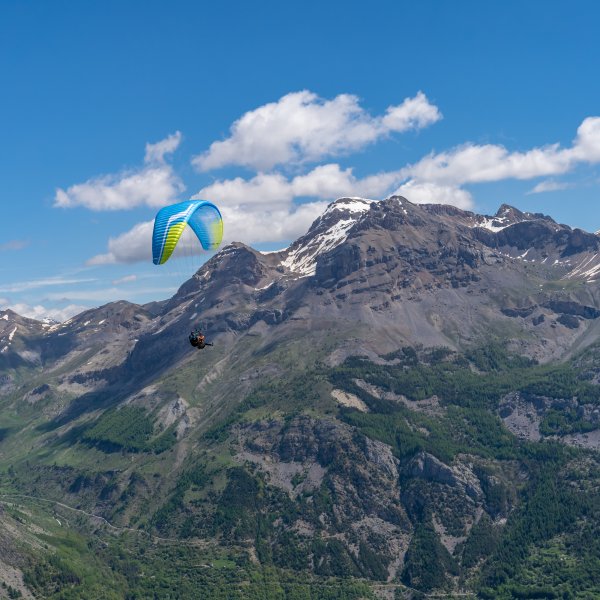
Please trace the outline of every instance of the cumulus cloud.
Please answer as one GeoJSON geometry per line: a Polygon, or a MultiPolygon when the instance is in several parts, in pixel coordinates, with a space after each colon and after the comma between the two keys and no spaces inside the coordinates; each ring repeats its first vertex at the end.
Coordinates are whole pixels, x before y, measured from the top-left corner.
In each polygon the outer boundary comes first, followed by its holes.
{"type": "Polygon", "coordinates": [[[575,158],[579,161],[593,163],[600,162],[600,117],[588,117],[582,122],[577,131],[577,136],[574,143],[573,153],[575,158]]]}
{"type": "Polygon", "coordinates": [[[178,193],[182,192],[184,187],[179,179],[173,172],[170,166],[147,168],[136,171],[130,171],[114,175],[108,175],[93,179],[81,184],[73,185],[66,190],[58,189],[55,196],[55,206],[66,208],[81,206],[97,211],[130,209],[142,205],[154,207],[159,207],[174,201],[178,193]]]}
{"type": "Polygon", "coordinates": [[[562,174],[572,169],[579,162],[600,162],[600,117],[589,117],[584,120],[577,130],[577,135],[571,147],[562,149],[558,143],[534,148],[525,152],[512,152],[500,145],[482,145],[466,144],[445,152],[429,155],[402,170],[404,175],[413,179],[455,186],[470,183],[490,182],[506,179],[524,179],[562,174]]]}
{"type": "Polygon", "coordinates": [[[146,145],[145,166],[138,169],[126,170],[117,174],[104,175],[91,179],[84,183],[74,185],[64,190],[60,188],[55,192],[54,206],[65,208],[80,206],[96,211],[129,209],[143,205],[154,207],[159,207],[175,201],[177,195],[183,191],[185,187],[170,165],[165,163],[165,155],[174,152],[181,140],[181,134],[178,132],[157,143],[146,145]]]}
{"type": "Polygon", "coordinates": [[[383,198],[400,180],[399,172],[384,172],[363,178],[354,177],[352,168],[343,169],[337,164],[327,164],[315,168],[309,172],[289,179],[278,173],[260,173],[249,179],[237,178],[218,181],[202,189],[194,198],[210,198],[218,204],[223,214],[227,241],[240,241],[250,244],[275,241],[292,240],[305,233],[309,226],[321,213],[332,199],[346,195],[358,195],[373,198],[383,198]],[[295,203],[296,198],[313,198],[313,202],[295,203]]]}
{"type": "Polygon", "coordinates": [[[166,138],[156,143],[147,143],[145,149],[145,162],[150,164],[155,163],[165,163],[165,155],[173,153],[179,146],[182,139],[182,135],[180,131],[176,131],[175,133],[170,135],[166,138]]]}
{"type": "MultiPolygon", "coordinates": [[[[275,203],[271,205],[253,206],[228,204],[220,207],[225,224],[223,245],[233,241],[239,241],[250,244],[294,239],[305,233],[309,226],[323,211],[329,201],[307,202],[297,206],[292,203],[275,203]]],[[[153,221],[138,224],[126,232],[109,240],[107,253],[97,255],[86,261],[89,266],[133,263],[151,260],[151,245],[153,221]]],[[[122,279],[113,281],[113,285],[126,282],[122,279]]],[[[198,254],[202,253],[199,243],[197,245],[198,254]]],[[[68,297],[75,297],[71,293],[68,297]]]]}
{"type": "Polygon", "coordinates": [[[152,261],[151,245],[154,220],[138,223],[130,230],[113,238],[109,239],[107,253],[97,255],[88,260],[86,264],[89,266],[122,263],[132,263],[142,261],[152,261]]]}
{"type": "Polygon", "coordinates": [[[212,143],[208,151],[193,158],[192,162],[201,172],[230,165],[239,165],[263,171],[282,164],[316,161],[326,157],[357,150],[391,133],[423,128],[441,119],[440,112],[421,91],[414,98],[406,98],[402,104],[389,107],[383,116],[373,117],[359,105],[359,100],[355,95],[341,94],[331,100],[325,100],[310,91],[306,90],[285,95],[276,102],[269,103],[246,113],[231,126],[231,136],[224,140],[212,143]]]}
{"type": "Polygon", "coordinates": [[[393,194],[406,197],[411,202],[418,204],[447,204],[456,206],[462,209],[472,209],[474,204],[471,194],[467,191],[458,187],[449,185],[442,185],[431,182],[420,182],[412,180],[401,185],[393,194]]]}
{"type": "Polygon", "coordinates": [[[329,202],[325,201],[317,201],[302,204],[297,206],[285,205],[278,207],[266,207],[258,210],[248,211],[235,207],[224,207],[222,212],[226,225],[224,233],[224,242],[241,241],[250,245],[268,242],[278,242],[294,240],[306,232],[314,220],[320,216],[329,202]]]}
{"type": "Polygon", "coordinates": [[[435,203],[452,204],[464,209],[473,208],[473,200],[470,193],[458,187],[427,182],[408,181],[399,186],[401,171],[384,172],[363,178],[355,178],[351,169],[341,169],[336,163],[318,167],[306,174],[288,179],[279,174],[261,174],[248,180],[240,178],[216,182],[200,191],[197,197],[209,197],[214,199],[221,208],[226,226],[225,231],[227,241],[242,241],[249,244],[294,239],[305,233],[313,221],[320,215],[331,200],[343,196],[359,196],[376,199],[386,197],[391,190],[415,203],[435,203]],[[318,200],[297,205],[293,200],[299,197],[310,197],[318,200]]]}
{"type": "Polygon", "coordinates": [[[442,118],[441,113],[438,108],[430,103],[424,93],[419,91],[415,97],[411,98],[406,98],[402,104],[388,107],[385,116],[380,120],[384,130],[390,131],[401,132],[411,129],[420,129],[434,123],[442,118]]]}
{"type": "MultiPolygon", "coordinates": [[[[193,198],[207,198],[219,204],[225,219],[225,241],[240,241],[250,244],[293,240],[304,232],[330,201],[341,196],[359,196],[376,199],[397,193],[416,203],[444,203],[467,209],[474,208],[473,196],[463,186],[512,178],[524,180],[542,177],[550,178],[536,185],[530,193],[563,189],[566,185],[555,182],[551,177],[568,172],[578,164],[600,162],[600,117],[589,117],[582,122],[571,145],[566,148],[557,143],[513,152],[502,145],[467,143],[439,153],[433,152],[414,163],[395,170],[358,177],[351,168],[343,168],[337,163],[322,164],[292,176],[276,166],[302,163],[361,148],[391,133],[422,128],[440,119],[441,114],[422,92],[396,106],[390,106],[382,116],[373,116],[363,109],[355,96],[344,94],[327,101],[308,91],[290,93],[277,101],[248,112],[232,125],[229,138],[212,144],[207,152],[194,158],[193,162],[201,171],[228,165],[240,165],[258,170],[253,176],[217,180],[201,189],[193,198]]],[[[120,176],[116,182],[96,180],[57,194],[67,206],[72,201],[95,209],[124,207],[126,197],[129,205],[161,206],[183,187],[164,159],[181,144],[181,133],[177,132],[164,140],[146,146],[145,166],[131,178],[157,170],[165,179],[149,183],[149,190],[135,194],[121,188],[142,189],[128,181],[129,176],[120,176]]],[[[107,252],[90,258],[89,266],[150,261],[153,221],[136,224],[128,231],[109,239],[107,252]]]]}
{"type": "Polygon", "coordinates": [[[385,195],[401,178],[400,172],[384,172],[363,178],[355,178],[352,168],[343,169],[337,164],[320,165],[307,173],[289,179],[278,173],[260,173],[249,179],[237,178],[217,181],[199,191],[193,198],[211,198],[220,205],[240,206],[245,205],[252,207],[273,204],[279,205],[289,203],[295,198],[304,197],[331,199],[350,194],[379,197],[385,195]]]}
{"type": "Polygon", "coordinates": [[[569,169],[572,163],[572,152],[559,149],[557,144],[541,148],[535,148],[527,152],[509,152],[505,147],[494,145],[472,145],[468,144],[446,152],[428,155],[415,164],[405,168],[403,172],[414,179],[449,185],[456,185],[496,181],[509,178],[528,179],[539,176],[563,173],[569,169]]]}
{"type": "Polygon", "coordinates": [[[191,198],[196,199],[209,198],[221,207],[223,205],[230,205],[249,204],[254,206],[267,204],[288,203],[293,197],[293,192],[289,180],[281,174],[274,173],[268,174],[260,173],[250,179],[239,177],[231,179],[219,180],[203,188],[191,198]]]}
{"type": "Polygon", "coordinates": [[[346,195],[356,195],[375,198],[385,196],[394,184],[400,180],[400,173],[396,171],[379,173],[362,178],[355,178],[352,168],[342,169],[336,164],[330,164],[317,167],[308,174],[296,177],[291,181],[295,196],[304,196],[324,198],[329,200],[346,195]]]}
{"type": "MultiPolygon", "coordinates": [[[[465,208],[472,207],[472,197],[466,190],[462,189],[462,185],[514,179],[526,180],[540,177],[564,174],[582,162],[593,163],[600,162],[600,117],[589,117],[583,121],[571,146],[564,148],[557,144],[536,147],[524,152],[512,152],[503,146],[490,144],[483,145],[465,144],[437,154],[431,153],[412,165],[403,168],[399,171],[406,181],[397,191],[413,202],[427,201],[452,204],[465,208]]],[[[549,179],[538,183],[529,193],[537,193],[565,189],[569,185],[549,179]]]]}

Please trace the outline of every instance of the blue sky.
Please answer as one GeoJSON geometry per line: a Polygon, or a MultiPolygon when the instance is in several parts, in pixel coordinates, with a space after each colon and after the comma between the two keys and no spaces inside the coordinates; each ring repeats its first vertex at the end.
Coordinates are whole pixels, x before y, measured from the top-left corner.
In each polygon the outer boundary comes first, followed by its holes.
{"type": "Polygon", "coordinates": [[[500,1],[245,2],[122,1],[84,2],[6,1],[0,4],[0,187],[3,217],[0,221],[0,307],[10,306],[22,314],[63,318],[83,308],[121,299],[142,302],[169,297],[182,278],[182,271],[163,271],[149,263],[148,225],[161,204],[196,196],[212,199],[224,210],[227,241],[240,240],[262,249],[280,248],[304,231],[327,202],[346,194],[382,198],[398,189],[412,201],[451,202],[489,215],[504,202],[592,231],[600,228],[600,77],[599,7],[596,2],[500,1]]]}

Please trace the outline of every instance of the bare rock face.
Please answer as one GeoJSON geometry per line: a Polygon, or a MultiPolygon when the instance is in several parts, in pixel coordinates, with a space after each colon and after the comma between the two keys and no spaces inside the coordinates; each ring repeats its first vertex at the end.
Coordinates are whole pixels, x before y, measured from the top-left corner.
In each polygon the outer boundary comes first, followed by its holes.
{"type": "Polygon", "coordinates": [[[518,437],[532,441],[539,441],[543,439],[556,439],[568,445],[591,448],[596,449],[600,447],[600,410],[595,404],[581,403],[577,397],[565,398],[555,398],[517,392],[511,392],[501,399],[498,409],[498,414],[509,431],[518,437]],[[579,421],[580,425],[585,425],[583,432],[555,434],[547,432],[543,435],[540,427],[544,419],[550,411],[566,414],[579,421]]]}
{"type": "Polygon", "coordinates": [[[389,478],[396,478],[398,469],[398,460],[394,457],[390,447],[382,442],[368,438],[365,438],[366,450],[367,459],[383,471],[389,478]]]}
{"type": "Polygon", "coordinates": [[[597,319],[600,315],[600,310],[591,306],[586,306],[571,300],[556,298],[558,299],[552,299],[543,304],[543,306],[557,313],[562,313],[569,316],[576,317],[580,317],[586,319],[597,319]]]}
{"type": "Polygon", "coordinates": [[[188,402],[182,397],[177,398],[162,408],[158,415],[159,422],[161,423],[164,428],[168,428],[186,415],[187,410],[189,406],[188,402]]]}
{"type": "Polygon", "coordinates": [[[509,394],[502,399],[499,409],[499,415],[502,419],[506,427],[515,435],[523,439],[534,441],[538,441],[542,438],[539,428],[543,415],[548,404],[548,399],[540,397],[531,397],[527,399],[523,398],[520,393],[515,392],[509,394]]]}
{"type": "Polygon", "coordinates": [[[460,465],[453,467],[448,466],[435,457],[425,452],[421,452],[410,461],[404,471],[411,477],[421,478],[425,480],[442,484],[455,488],[461,488],[467,495],[473,499],[480,499],[482,495],[481,487],[478,479],[472,471],[464,465],[460,465]]]}

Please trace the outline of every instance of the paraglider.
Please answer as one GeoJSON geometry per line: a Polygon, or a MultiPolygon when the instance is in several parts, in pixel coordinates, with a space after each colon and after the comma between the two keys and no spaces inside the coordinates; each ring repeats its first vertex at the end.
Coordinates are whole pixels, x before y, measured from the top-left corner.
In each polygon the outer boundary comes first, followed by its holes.
{"type": "Polygon", "coordinates": [[[196,329],[190,333],[189,338],[190,344],[195,347],[202,349],[208,346],[213,346],[213,343],[206,342],[204,334],[200,330],[196,329]]]}
{"type": "MultiPolygon", "coordinates": [[[[223,233],[223,221],[219,209],[211,202],[200,200],[191,200],[164,207],[157,213],[154,223],[152,243],[153,264],[162,265],[168,261],[180,240],[187,224],[192,229],[204,250],[216,250],[222,241],[223,233]]],[[[189,341],[192,346],[202,349],[213,344],[206,342],[205,337],[200,330],[196,329],[189,334],[189,341]]]]}

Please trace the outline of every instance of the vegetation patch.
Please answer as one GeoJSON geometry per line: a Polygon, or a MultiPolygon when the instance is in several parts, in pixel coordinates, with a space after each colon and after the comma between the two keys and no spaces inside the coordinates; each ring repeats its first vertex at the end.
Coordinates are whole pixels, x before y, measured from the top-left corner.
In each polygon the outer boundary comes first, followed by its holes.
{"type": "Polygon", "coordinates": [[[105,412],[94,425],[83,433],[82,441],[97,447],[105,452],[112,452],[124,450],[131,452],[151,452],[160,453],[172,447],[176,441],[175,430],[173,426],[154,438],[154,423],[147,411],[139,407],[125,406],[118,409],[112,409],[105,412]]]}

